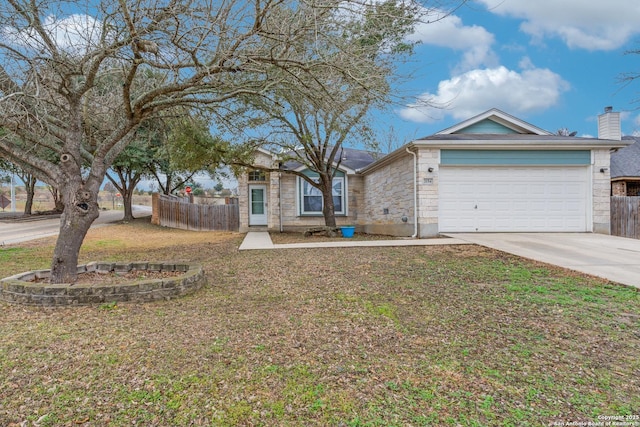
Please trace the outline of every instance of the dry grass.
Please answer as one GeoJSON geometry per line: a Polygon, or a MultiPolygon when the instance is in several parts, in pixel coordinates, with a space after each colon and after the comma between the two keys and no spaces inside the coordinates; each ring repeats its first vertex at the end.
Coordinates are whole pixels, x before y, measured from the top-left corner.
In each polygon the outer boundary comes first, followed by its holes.
{"type": "MultiPolygon", "coordinates": [[[[90,231],[81,254],[82,262],[94,260],[180,260],[204,263],[210,286],[184,299],[147,304],[124,304],[50,310],[0,304],[0,426],[34,426],[303,425],[386,426],[391,425],[536,426],[559,422],[597,421],[599,415],[640,415],[640,299],[638,291],[475,246],[379,248],[351,248],[237,252],[243,235],[169,230],[140,221],[90,231]]],[[[0,276],[34,268],[46,268],[54,241],[48,239],[0,251],[0,276]]]]}

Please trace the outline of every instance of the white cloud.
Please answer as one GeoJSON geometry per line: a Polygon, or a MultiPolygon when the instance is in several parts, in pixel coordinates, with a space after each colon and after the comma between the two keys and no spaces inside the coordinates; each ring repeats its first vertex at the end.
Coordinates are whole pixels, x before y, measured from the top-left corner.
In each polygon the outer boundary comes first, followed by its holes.
{"type": "Polygon", "coordinates": [[[640,33],[640,28],[637,24],[640,20],[640,2],[633,0],[609,0],[605,1],[565,0],[480,0],[492,13],[520,18],[526,21],[521,25],[521,30],[530,35],[536,40],[540,41],[547,37],[559,37],[568,47],[590,50],[609,50],[619,48],[633,36],[640,33]]]}
{"type": "MultiPolygon", "coordinates": [[[[101,34],[101,25],[91,16],[80,14],[74,14],[65,18],[59,19],[53,16],[46,17],[43,22],[43,27],[57,47],[62,50],[72,53],[81,54],[91,46],[95,46],[99,42],[101,34]]],[[[32,29],[26,30],[19,30],[8,26],[1,29],[0,34],[7,40],[14,44],[28,49],[43,50],[48,50],[42,38],[37,32],[32,29]]]]}
{"type": "Polygon", "coordinates": [[[510,70],[503,66],[487,69],[476,69],[440,82],[436,94],[426,93],[419,96],[419,101],[400,111],[401,118],[416,122],[432,122],[442,119],[446,114],[458,119],[466,119],[491,108],[499,108],[514,114],[522,114],[540,111],[557,104],[561,94],[569,88],[569,84],[557,74],[547,69],[534,68],[530,61],[524,60],[526,67],[520,72],[510,70]],[[432,106],[444,107],[438,110],[432,106]]]}
{"type": "Polygon", "coordinates": [[[413,34],[408,39],[412,41],[418,41],[423,44],[449,48],[459,51],[464,51],[462,63],[458,66],[459,72],[465,71],[482,66],[493,66],[497,64],[497,58],[491,47],[494,42],[494,35],[489,32],[484,28],[476,25],[470,26],[465,26],[460,18],[454,15],[450,15],[446,17],[427,23],[423,23],[417,26],[413,34]]]}

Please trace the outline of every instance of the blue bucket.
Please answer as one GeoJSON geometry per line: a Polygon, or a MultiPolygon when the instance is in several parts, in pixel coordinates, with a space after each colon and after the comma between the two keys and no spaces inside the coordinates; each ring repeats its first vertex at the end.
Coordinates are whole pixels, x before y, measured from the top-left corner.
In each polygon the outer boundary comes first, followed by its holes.
{"type": "Polygon", "coordinates": [[[341,226],[341,232],[343,237],[346,238],[352,238],[354,235],[355,230],[355,226],[341,226]]]}

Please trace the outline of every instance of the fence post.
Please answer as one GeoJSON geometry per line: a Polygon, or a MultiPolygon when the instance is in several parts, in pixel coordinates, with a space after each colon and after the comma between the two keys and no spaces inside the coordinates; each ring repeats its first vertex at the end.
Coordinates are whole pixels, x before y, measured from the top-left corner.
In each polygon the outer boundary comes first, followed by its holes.
{"type": "Polygon", "coordinates": [[[152,194],[152,211],[151,224],[158,225],[160,225],[160,215],[159,194],[155,192],[153,193],[152,194]]]}

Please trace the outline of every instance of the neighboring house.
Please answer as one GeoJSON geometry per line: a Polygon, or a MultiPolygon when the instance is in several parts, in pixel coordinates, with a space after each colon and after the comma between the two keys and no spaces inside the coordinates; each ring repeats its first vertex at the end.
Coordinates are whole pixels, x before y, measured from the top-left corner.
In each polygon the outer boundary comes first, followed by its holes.
{"type": "MultiPolygon", "coordinates": [[[[431,136],[413,141],[389,154],[378,157],[362,151],[347,149],[334,183],[337,225],[354,224],[359,231],[400,236],[431,237],[447,232],[595,232],[608,234],[610,229],[610,151],[630,144],[620,138],[619,114],[608,109],[599,118],[599,138],[580,138],[555,135],[496,109],[492,109],[431,136]]],[[[295,168],[306,173],[300,165],[284,164],[278,172],[251,171],[239,177],[240,231],[246,231],[256,227],[285,231],[323,224],[320,194],[302,179],[286,172],[295,168]]],[[[257,150],[255,165],[277,168],[278,156],[263,150],[257,150]]]]}
{"type": "Polygon", "coordinates": [[[626,146],[611,154],[611,194],[615,196],[640,196],[640,137],[629,136],[625,136],[621,138],[625,141],[630,141],[631,145],[626,146]]]}

